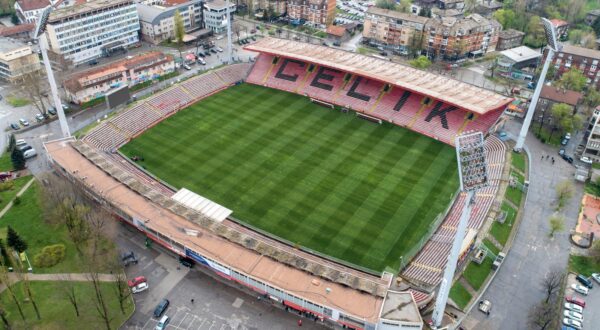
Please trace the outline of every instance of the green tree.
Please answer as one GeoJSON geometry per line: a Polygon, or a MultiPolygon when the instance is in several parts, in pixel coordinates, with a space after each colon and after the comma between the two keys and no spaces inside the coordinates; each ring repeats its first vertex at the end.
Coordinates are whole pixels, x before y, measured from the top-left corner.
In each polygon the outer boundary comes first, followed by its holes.
{"type": "Polygon", "coordinates": [[[564,217],[561,215],[554,215],[549,218],[550,225],[550,231],[549,236],[554,238],[554,234],[563,230],[564,228],[564,217]]]}
{"type": "Polygon", "coordinates": [[[574,193],[574,187],[572,182],[568,180],[564,180],[559,183],[558,183],[556,187],[557,198],[558,204],[557,202],[556,210],[559,211],[565,205],[567,201],[571,199],[574,193]]]}
{"type": "Polygon", "coordinates": [[[409,13],[411,8],[411,0],[400,0],[400,1],[396,6],[396,10],[405,13],[409,13]]]}
{"type": "Polygon", "coordinates": [[[525,44],[530,46],[534,48],[539,48],[545,44],[545,36],[542,24],[541,25],[541,20],[539,16],[534,15],[530,18],[526,28],[526,36],[524,42],[525,44]]]}
{"type": "Polygon", "coordinates": [[[585,76],[580,70],[576,69],[571,69],[563,74],[558,81],[558,86],[559,86],[565,89],[580,92],[585,88],[587,82],[587,78],[585,76]]]}
{"type": "Polygon", "coordinates": [[[15,250],[20,253],[24,252],[28,248],[27,244],[11,226],[8,226],[7,233],[7,245],[15,250]]]}
{"type": "Polygon", "coordinates": [[[424,17],[428,17],[430,18],[432,16],[431,9],[427,7],[423,7],[419,12],[419,14],[417,15],[424,17]]]}
{"type": "Polygon", "coordinates": [[[575,29],[569,31],[569,42],[570,40],[572,44],[580,44],[582,40],[585,33],[583,30],[575,29]]]}
{"type": "Polygon", "coordinates": [[[11,153],[11,159],[14,170],[23,170],[25,167],[26,161],[21,151],[15,148],[14,148],[11,153]]]}
{"type": "Polygon", "coordinates": [[[582,127],[584,120],[580,114],[573,115],[573,108],[569,105],[562,103],[557,103],[552,106],[551,112],[554,119],[554,125],[552,129],[550,137],[551,137],[555,129],[555,128],[559,128],[561,132],[570,132],[576,130],[578,130],[582,127]]]}
{"type": "Polygon", "coordinates": [[[600,35],[600,17],[599,17],[593,22],[592,27],[592,28],[596,35],[600,35]]]}
{"type": "Polygon", "coordinates": [[[180,56],[181,59],[182,57],[181,48],[183,45],[183,40],[185,33],[184,25],[183,20],[179,11],[180,10],[176,10],[174,14],[174,29],[175,39],[180,56]]]}
{"type": "Polygon", "coordinates": [[[500,9],[493,14],[493,16],[503,27],[505,29],[513,28],[515,23],[516,15],[514,11],[510,9],[500,9]]]}
{"type": "Polygon", "coordinates": [[[593,88],[590,88],[587,94],[584,99],[584,102],[587,106],[592,107],[600,106],[600,91],[597,90],[593,88]]]}
{"type": "Polygon", "coordinates": [[[12,153],[16,146],[16,139],[14,135],[15,134],[11,134],[9,138],[9,143],[7,148],[7,152],[12,153]]]}
{"type": "Polygon", "coordinates": [[[410,65],[416,68],[422,69],[426,69],[432,64],[431,62],[426,56],[420,55],[416,59],[409,61],[410,65]]]}
{"type": "Polygon", "coordinates": [[[396,10],[396,2],[393,0],[377,0],[375,4],[375,6],[383,9],[394,10],[396,10]]]}

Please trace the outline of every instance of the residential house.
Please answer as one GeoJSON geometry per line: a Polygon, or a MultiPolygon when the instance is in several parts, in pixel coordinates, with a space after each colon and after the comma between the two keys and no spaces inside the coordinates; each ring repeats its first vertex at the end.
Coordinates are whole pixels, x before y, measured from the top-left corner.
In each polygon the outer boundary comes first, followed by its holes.
{"type": "Polygon", "coordinates": [[[11,27],[4,26],[0,26],[0,36],[5,37],[22,40],[29,41],[32,37],[32,33],[35,27],[35,24],[19,24],[21,25],[9,26],[11,27]]]}
{"type": "Polygon", "coordinates": [[[408,54],[409,50],[414,49],[421,49],[423,41],[423,32],[425,25],[429,18],[401,12],[379,8],[373,6],[368,8],[365,16],[363,32],[363,42],[368,43],[374,46],[380,46],[397,52],[401,54],[408,54]]]}
{"type": "Polygon", "coordinates": [[[554,26],[556,28],[557,36],[558,38],[566,40],[568,37],[569,23],[563,20],[557,19],[551,19],[550,21],[554,26]]]}
{"type": "Polygon", "coordinates": [[[524,32],[513,29],[501,30],[498,37],[498,43],[496,49],[498,51],[514,48],[522,45],[525,36],[524,32]]]}
{"type": "Polygon", "coordinates": [[[594,86],[598,89],[600,89],[600,51],[581,47],[564,44],[562,49],[556,53],[553,59],[553,63],[557,71],[557,76],[559,77],[564,73],[574,68],[583,72],[587,79],[587,83],[594,86]]]}
{"type": "Polygon", "coordinates": [[[326,31],[327,35],[327,39],[338,45],[343,42],[344,42],[350,38],[350,35],[344,26],[338,25],[331,25],[327,27],[326,31]]]}
{"type": "Polygon", "coordinates": [[[15,12],[20,22],[24,24],[27,23],[31,24],[36,23],[38,15],[45,9],[49,7],[53,4],[50,0],[17,0],[14,4],[15,12]]]}
{"type": "Polygon", "coordinates": [[[541,91],[538,103],[535,110],[534,116],[534,120],[539,123],[542,122],[546,125],[556,125],[553,121],[551,110],[553,105],[561,103],[571,106],[575,115],[583,99],[583,94],[581,93],[552,86],[544,85],[541,91]]]}
{"type": "Polygon", "coordinates": [[[123,59],[70,75],[65,80],[63,84],[69,101],[80,104],[103,96],[112,89],[127,85],[130,87],[175,71],[175,64],[173,55],[166,55],[157,51],[139,54],[130,58],[123,59]]]}
{"type": "Polygon", "coordinates": [[[29,73],[38,71],[41,67],[39,58],[37,53],[33,52],[30,46],[23,42],[12,38],[0,37],[0,80],[7,82],[14,83],[21,81],[24,75],[29,73]]]}
{"type": "Polygon", "coordinates": [[[336,0],[288,0],[287,13],[290,18],[294,20],[303,20],[316,27],[324,28],[332,24],[335,16],[336,0]]]}

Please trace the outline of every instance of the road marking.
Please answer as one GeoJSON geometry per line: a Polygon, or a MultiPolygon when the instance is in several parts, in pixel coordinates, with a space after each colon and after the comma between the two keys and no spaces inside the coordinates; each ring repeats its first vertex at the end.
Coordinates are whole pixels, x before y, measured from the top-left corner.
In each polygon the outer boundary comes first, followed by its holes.
{"type": "Polygon", "coordinates": [[[152,260],[146,264],[142,269],[143,270],[144,270],[151,266],[152,264],[153,266],[154,261],[152,260]]]}
{"type": "Polygon", "coordinates": [[[177,326],[178,327],[180,326],[187,317],[189,314],[190,313],[186,313],[177,326]]]}
{"type": "Polygon", "coordinates": [[[240,298],[236,298],[232,305],[235,308],[240,308],[244,302],[244,300],[240,298]]]}

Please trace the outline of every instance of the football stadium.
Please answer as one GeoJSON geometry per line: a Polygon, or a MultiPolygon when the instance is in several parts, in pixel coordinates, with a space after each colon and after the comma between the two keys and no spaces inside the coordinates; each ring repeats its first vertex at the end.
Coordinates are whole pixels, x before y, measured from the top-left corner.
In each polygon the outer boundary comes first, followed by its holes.
{"type": "MultiPolygon", "coordinates": [[[[117,216],[169,250],[205,266],[226,279],[237,282],[281,304],[327,322],[333,322],[355,329],[377,329],[380,323],[406,325],[421,323],[418,309],[430,302],[442,275],[466,196],[459,193],[454,137],[465,132],[480,131],[486,134],[494,129],[510,98],[438,75],[355,53],[283,39],[265,38],[245,48],[258,53],[255,63],[230,64],[191,78],[131,106],[99,124],[82,139],[64,139],[45,144],[54,167],[72,181],[84,186],[91,196],[117,216]],[[401,299],[408,299],[403,311],[397,311],[401,299]]],[[[492,206],[503,170],[506,146],[492,135],[485,140],[490,186],[478,192],[463,249],[465,255],[492,206]]]]}

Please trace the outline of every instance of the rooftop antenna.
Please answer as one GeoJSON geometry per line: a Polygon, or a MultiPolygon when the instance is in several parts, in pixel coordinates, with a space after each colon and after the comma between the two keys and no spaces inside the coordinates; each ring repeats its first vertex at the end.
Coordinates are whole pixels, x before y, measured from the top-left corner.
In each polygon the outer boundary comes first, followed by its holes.
{"type": "Polygon", "coordinates": [[[452,282],[456,269],[461,247],[465,236],[468,223],[475,200],[475,194],[478,190],[487,186],[488,182],[487,165],[485,157],[485,148],[483,136],[482,132],[472,132],[457,136],[455,139],[455,147],[457,156],[460,184],[460,191],[466,195],[465,203],[463,207],[460,219],[455,235],[450,254],[448,258],[440,288],[438,292],[432,319],[434,329],[438,329],[441,327],[444,313],[452,282]]]}
{"type": "Polygon", "coordinates": [[[45,32],[49,16],[53,9],[50,5],[41,12],[36,23],[36,26],[33,37],[38,40],[39,47],[42,54],[43,61],[51,91],[53,102],[57,112],[61,130],[63,137],[67,138],[71,136],[67,121],[58,92],[58,91],[55,79],[47,53],[48,43],[45,32]]]}
{"type": "Polygon", "coordinates": [[[524,145],[527,134],[542,90],[550,64],[551,63],[555,53],[560,51],[562,47],[557,40],[557,34],[555,26],[547,18],[542,18],[543,25],[547,41],[547,49],[548,51],[546,59],[535,89],[530,103],[514,149],[514,151],[519,152],[521,151],[524,145]]]}

